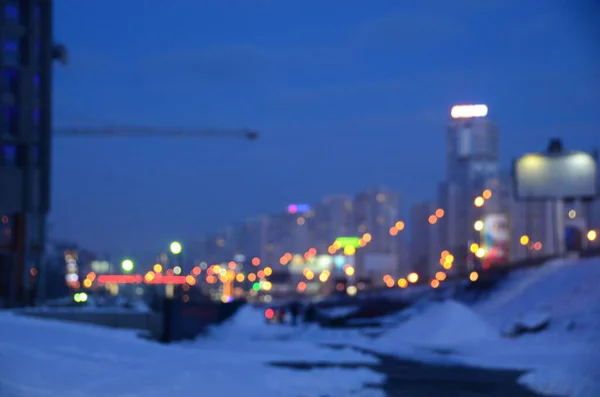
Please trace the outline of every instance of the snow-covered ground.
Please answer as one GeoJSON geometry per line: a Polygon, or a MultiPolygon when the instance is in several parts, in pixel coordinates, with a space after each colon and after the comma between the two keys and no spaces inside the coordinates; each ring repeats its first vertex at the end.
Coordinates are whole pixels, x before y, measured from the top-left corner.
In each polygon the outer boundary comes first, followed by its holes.
{"type": "Polygon", "coordinates": [[[267,362],[280,361],[375,362],[374,358],[349,349],[333,350],[320,347],[320,343],[346,344],[420,360],[464,364],[493,368],[521,369],[527,371],[520,379],[521,383],[539,392],[572,397],[600,397],[600,287],[600,259],[553,261],[541,268],[517,272],[487,299],[471,307],[452,300],[418,305],[390,319],[396,323],[375,340],[358,330],[330,330],[301,325],[297,327],[266,325],[262,311],[248,306],[243,308],[230,320],[193,342],[164,346],[136,338],[131,331],[109,330],[97,327],[21,317],[0,311],[0,395],[5,397],[82,396],[146,397],[172,395],[182,392],[207,394],[216,397],[233,395],[299,397],[328,396],[381,397],[383,392],[361,389],[364,383],[381,383],[382,375],[366,370],[325,369],[298,371],[267,366],[267,362]],[[515,338],[506,338],[502,332],[517,322],[534,325],[548,319],[550,323],[544,331],[515,338]]]}
{"type": "MultiPolygon", "coordinates": [[[[377,390],[360,390],[365,383],[380,383],[383,379],[382,375],[365,369],[351,370],[333,368],[304,371],[270,367],[264,364],[273,361],[320,361],[367,362],[370,358],[349,350],[336,351],[323,348],[306,341],[251,340],[244,332],[252,326],[252,322],[243,321],[243,316],[250,320],[250,310],[238,315],[238,338],[221,338],[209,337],[196,343],[161,345],[137,338],[133,332],[17,316],[7,312],[0,312],[0,395],[4,397],[79,397],[83,395],[94,397],[106,396],[115,397],[161,397],[173,395],[208,395],[212,397],[247,396],[317,397],[324,396],[382,397],[382,392],[377,390]]],[[[222,328],[232,337],[236,334],[235,330],[226,331],[227,327],[233,328],[233,323],[222,328]]],[[[263,324],[263,331],[272,328],[263,324]]]]}
{"type": "Polygon", "coordinates": [[[371,346],[380,351],[422,359],[436,360],[434,352],[444,351],[443,360],[493,368],[523,369],[529,372],[520,378],[521,383],[541,393],[577,397],[600,397],[600,289],[597,284],[600,279],[600,260],[596,258],[583,260],[555,260],[540,268],[515,273],[503,286],[488,299],[472,307],[453,301],[430,304],[407,320],[378,338],[371,346]],[[550,318],[549,328],[535,334],[524,335],[517,338],[502,337],[502,331],[515,322],[540,322],[550,318]]]}

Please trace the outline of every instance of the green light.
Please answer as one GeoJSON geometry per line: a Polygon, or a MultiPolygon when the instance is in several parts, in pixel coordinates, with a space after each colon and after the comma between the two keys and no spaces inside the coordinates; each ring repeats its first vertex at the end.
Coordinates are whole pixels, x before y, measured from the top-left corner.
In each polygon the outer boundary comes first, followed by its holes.
{"type": "Polygon", "coordinates": [[[82,303],[86,302],[88,298],[88,295],[84,292],[80,292],[82,293],[75,293],[73,297],[75,302],[82,303]]]}
{"type": "Polygon", "coordinates": [[[128,273],[132,271],[133,271],[134,267],[135,267],[133,261],[129,259],[122,260],[121,267],[123,271],[128,273]]]}
{"type": "Polygon", "coordinates": [[[360,246],[360,238],[358,237],[338,237],[335,241],[336,245],[338,243],[341,248],[345,248],[347,246],[351,246],[355,248],[359,248],[360,246]]]}
{"type": "Polygon", "coordinates": [[[182,247],[181,243],[175,241],[170,244],[170,250],[172,254],[177,255],[181,253],[182,251],[182,247]]]}
{"type": "Polygon", "coordinates": [[[254,289],[252,290],[259,291],[260,289],[260,283],[256,282],[255,282],[252,287],[254,289]]]}

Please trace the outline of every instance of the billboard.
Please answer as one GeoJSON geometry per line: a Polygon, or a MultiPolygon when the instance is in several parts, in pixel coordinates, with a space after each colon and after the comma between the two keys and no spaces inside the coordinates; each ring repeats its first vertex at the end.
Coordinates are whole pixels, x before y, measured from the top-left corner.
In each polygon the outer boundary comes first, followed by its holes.
{"type": "Polygon", "coordinates": [[[528,154],[517,159],[513,165],[513,172],[515,187],[515,195],[517,199],[526,200],[570,199],[592,198],[597,197],[598,177],[596,160],[590,154],[583,152],[569,152],[565,154],[552,155],[540,154],[528,154]]]}
{"type": "Polygon", "coordinates": [[[484,265],[503,264],[509,262],[510,231],[509,226],[509,222],[507,214],[501,213],[486,214],[482,219],[483,223],[483,228],[481,231],[481,245],[485,250],[484,265]]]}
{"type": "Polygon", "coordinates": [[[297,274],[303,274],[304,269],[308,269],[317,274],[325,270],[332,272],[339,271],[341,272],[345,263],[353,267],[354,258],[341,255],[316,255],[307,259],[300,255],[295,255],[290,263],[289,268],[290,273],[297,274]]]}

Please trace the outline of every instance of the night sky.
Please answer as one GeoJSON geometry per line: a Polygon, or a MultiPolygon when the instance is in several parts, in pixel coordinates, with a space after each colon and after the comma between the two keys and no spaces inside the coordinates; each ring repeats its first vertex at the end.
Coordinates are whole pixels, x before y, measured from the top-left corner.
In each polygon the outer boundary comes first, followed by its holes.
{"type": "Polygon", "coordinates": [[[187,239],[256,214],[277,211],[294,202],[315,202],[325,194],[353,193],[373,184],[385,184],[404,193],[407,215],[409,203],[434,196],[437,182],[444,178],[445,130],[451,105],[458,103],[486,103],[499,128],[503,166],[519,154],[544,148],[549,137],[562,136],[568,148],[587,149],[600,144],[600,29],[592,23],[600,14],[593,1],[557,0],[431,0],[409,1],[387,0],[231,0],[209,1],[187,0],[56,0],[55,37],[70,49],[69,66],[55,66],[55,126],[139,125],[236,128],[249,126],[262,132],[261,140],[157,138],[55,138],[54,143],[53,200],[50,237],[68,239],[113,256],[145,254],[164,250],[172,239],[187,239]]]}

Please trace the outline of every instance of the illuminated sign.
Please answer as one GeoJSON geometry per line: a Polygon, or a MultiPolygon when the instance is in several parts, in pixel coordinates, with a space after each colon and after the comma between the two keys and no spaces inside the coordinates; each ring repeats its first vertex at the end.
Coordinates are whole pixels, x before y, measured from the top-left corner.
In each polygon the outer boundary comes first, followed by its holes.
{"type": "Polygon", "coordinates": [[[329,255],[316,255],[307,259],[300,255],[295,255],[290,263],[289,271],[293,274],[297,274],[302,273],[306,269],[313,271],[315,273],[319,273],[325,270],[332,272],[335,271],[342,271],[344,265],[347,264],[354,267],[353,257],[347,257],[340,255],[333,256],[329,255]]]}
{"type": "Polygon", "coordinates": [[[589,154],[582,152],[571,152],[563,155],[528,154],[514,161],[513,171],[515,186],[515,194],[518,199],[533,200],[579,198],[592,198],[597,196],[597,165],[595,159],[589,154]]]}
{"type": "Polygon", "coordinates": [[[309,212],[311,209],[310,205],[306,204],[290,204],[287,208],[288,213],[292,214],[309,212]]]}
{"type": "Polygon", "coordinates": [[[453,119],[466,118],[485,117],[488,113],[488,107],[485,105],[479,104],[477,105],[456,105],[452,107],[451,112],[451,116],[453,119]]]}
{"type": "Polygon", "coordinates": [[[334,244],[339,246],[340,248],[344,248],[347,246],[351,246],[355,248],[357,248],[361,247],[360,242],[361,239],[358,237],[339,237],[335,240],[334,244]]]}
{"type": "Polygon", "coordinates": [[[483,227],[481,231],[481,237],[482,247],[485,251],[484,264],[488,266],[494,264],[503,264],[508,262],[509,258],[510,232],[509,227],[508,217],[506,214],[498,213],[493,214],[486,214],[483,220],[483,227]]]}

